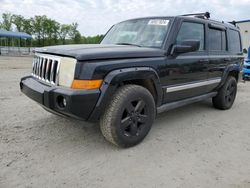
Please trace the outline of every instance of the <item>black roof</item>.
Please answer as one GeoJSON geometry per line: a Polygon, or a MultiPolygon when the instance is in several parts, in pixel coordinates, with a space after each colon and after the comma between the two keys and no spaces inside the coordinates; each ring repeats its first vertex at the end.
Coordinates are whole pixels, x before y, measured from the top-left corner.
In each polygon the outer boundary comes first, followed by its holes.
{"type": "Polygon", "coordinates": [[[197,21],[201,21],[205,23],[210,23],[218,25],[221,25],[231,29],[235,29],[238,30],[238,27],[234,25],[233,24],[228,22],[220,21],[209,19],[204,19],[195,17],[181,16],[175,16],[177,17],[190,20],[197,21]]]}
{"type": "MultiPolygon", "coordinates": [[[[157,18],[161,19],[159,18],[163,19],[161,18],[170,19],[179,18],[188,20],[193,21],[197,21],[201,22],[201,21],[205,23],[210,23],[223,26],[227,28],[233,29],[235,30],[239,30],[237,26],[233,25],[232,23],[220,21],[209,19],[201,18],[193,16],[185,16],[179,15],[181,16],[158,16],[144,17],[136,18],[127,20],[125,21],[144,19],[157,19],[157,18]]],[[[121,23],[124,22],[123,20],[121,23]]],[[[238,23],[237,21],[236,23],[238,23]]]]}

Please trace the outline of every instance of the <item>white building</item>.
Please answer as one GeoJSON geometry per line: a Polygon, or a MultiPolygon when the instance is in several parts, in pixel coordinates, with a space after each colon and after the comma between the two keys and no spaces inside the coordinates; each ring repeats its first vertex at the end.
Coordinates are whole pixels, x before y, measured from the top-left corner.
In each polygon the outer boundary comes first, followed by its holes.
{"type": "Polygon", "coordinates": [[[250,46],[250,20],[244,20],[242,21],[237,21],[236,24],[240,28],[241,32],[243,46],[243,50],[244,48],[248,49],[250,46]]]}

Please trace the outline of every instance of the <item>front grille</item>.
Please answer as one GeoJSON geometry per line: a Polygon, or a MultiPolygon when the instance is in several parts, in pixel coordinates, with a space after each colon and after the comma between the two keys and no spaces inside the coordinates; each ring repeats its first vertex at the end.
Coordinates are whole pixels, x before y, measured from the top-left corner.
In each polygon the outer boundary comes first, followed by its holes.
{"type": "Polygon", "coordinates": [[[47,83],[49,83],[53,85],[58,85],[58,75],[60,63],[60,57],[50,55],[42,54],[36,54],[33,60],[32,71],[32,75],[37,78],[47,83]]]}

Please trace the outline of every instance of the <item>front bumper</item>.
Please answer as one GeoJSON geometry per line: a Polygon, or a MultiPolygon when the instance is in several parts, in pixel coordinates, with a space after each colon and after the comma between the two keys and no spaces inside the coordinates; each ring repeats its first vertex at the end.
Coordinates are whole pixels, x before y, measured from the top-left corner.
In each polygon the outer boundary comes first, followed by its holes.
{"type": "Polygon", "coordinates": [[[21,79],[20,86],[21,91],[26,95],[41,105],[47,110],[51,112],[69,117],[71,117],[82,120],[88,120],[89,117],[94,109],[100,95],[100,90],[76,90],[64,88],[61,88],[44,84],[32,76],[28,76],[21,79]],[[66,106],[62,107],[59,103],[59,99],[63,97],[66,101],[66,106]]]}

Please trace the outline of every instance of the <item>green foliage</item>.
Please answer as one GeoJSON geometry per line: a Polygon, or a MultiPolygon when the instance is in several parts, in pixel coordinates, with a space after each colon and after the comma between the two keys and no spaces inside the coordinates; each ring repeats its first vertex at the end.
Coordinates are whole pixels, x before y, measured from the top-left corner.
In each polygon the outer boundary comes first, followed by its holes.
{"type": "Polygon", "coordinates": [[[44,15],[42,16],[36,16],[29,18],[25,18],[21,15],[13,15],[9,13],[2,13],[2,22],[0,22],[0,28],[11,31],[10,30],[14,29],[14,31],[24,32],[29,34],[33,36],[32,45],[36,47],[53,45],[64,44],[94,44],[99,43],[102,39],[104,35],[99,35],[91,37],[86,37],[82,36],[78,30],[78,23],[66,24],[61,24],[55,20],[51,19],[44,15]]]}
{"type": "Polygon", "coordinates": [[[12,18],[13,20],[12,16],[13,17],[10,13],[3,13],[2,16],[3,21],[2,22],[1,27],[4,29],[9,31],[12,30],[12,26],[11,28],[12,24],[12,18]]]}
{"type": "Polygon", "coordinates": [[[105,36],[101,35],[96,35],[98,36],[90,37],[84,37],[83,35],[82,39],[82,43],[89,44],[96,44],[100,43],[100,42],[103,38],[105,36]]]}
{"type": "Polygon", "coordinates": [[[62,43],[63,44],[67,43],[66,42],[66,38],[69,34],[71,28],[70,25],[68,25],[64,24],[60,26],[59,31],[59,36],[62,43]]]}

